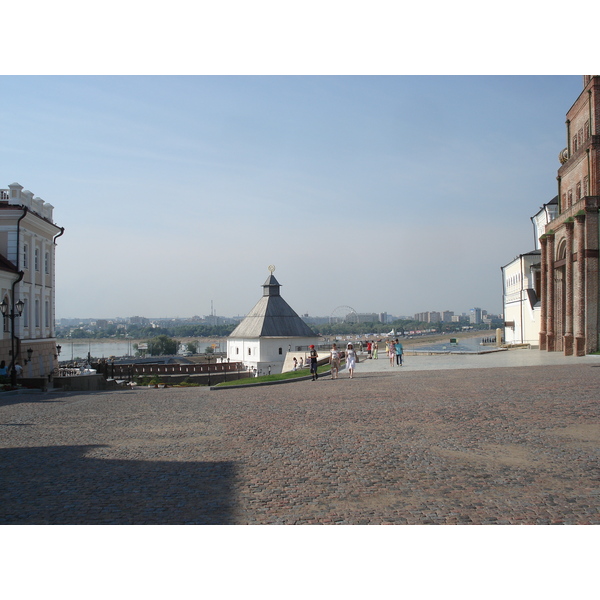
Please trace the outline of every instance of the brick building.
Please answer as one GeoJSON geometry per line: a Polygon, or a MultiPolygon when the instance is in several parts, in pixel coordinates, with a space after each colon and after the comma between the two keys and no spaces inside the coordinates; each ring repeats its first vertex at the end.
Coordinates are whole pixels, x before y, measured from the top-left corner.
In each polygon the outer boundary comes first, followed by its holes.
{"type": "Polygon", "coordinates": [[[542,295],[540,334],[540,350],[561,351],[566,355],[581,356],[599,349],[599,237],[600,177],[600,76],[583,76],[584,89],[568,112],[566,122],[567,146],[559,155],[561,166],[558,171],[558,215],[547,225],[545,234],[540,238],[541,250],[541,283],[542,295]]]}

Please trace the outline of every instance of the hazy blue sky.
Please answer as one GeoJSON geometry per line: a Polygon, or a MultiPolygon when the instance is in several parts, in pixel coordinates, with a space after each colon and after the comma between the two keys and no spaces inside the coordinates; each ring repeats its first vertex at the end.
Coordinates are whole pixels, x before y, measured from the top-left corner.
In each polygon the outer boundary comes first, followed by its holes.
{"type": "Polygon", "coordinates": [[[0,188],[16,181],[55,206],[55,222],[66,229],[57,246],[56,317],[185,316],[210,314],[212,300],[218,315],[246,314],[258,299],[272,263],[284,297],[297,312],[326,316],[342,304],[360,311],[408,315],[425,310],[467,311],[475,305],[494,313],[501,312],[501,266],[534,247],[530,217],[556,194],[557,155],[565,145],[565,114],[583,87],[579,76],[3,76],[0,118],[2,134],[0,188]]]}

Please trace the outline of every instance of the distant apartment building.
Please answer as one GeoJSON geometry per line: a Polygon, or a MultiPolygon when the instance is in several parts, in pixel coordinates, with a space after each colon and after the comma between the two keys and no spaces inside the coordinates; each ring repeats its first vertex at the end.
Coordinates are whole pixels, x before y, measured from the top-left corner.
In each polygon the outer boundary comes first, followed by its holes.
{"type": "Polygon", "coordinates": [[[379,316],[375,313],[356,313],[357,322],[360,323],[374,323],[379,322],[379,316]]]}
{"type": "Polygon", "coordinates": [[[483,320],[483,315],[486,313],[480,308],[475,307],[477,308],[472,308],[470,311],[470,322],[472,325],[476,325],[481,324],[483,320]]]}
{"type": "Polygon", "coordinates": [[[147,318],[138,316],[134,316],[129,318],[129,323],[131,324],[142,325],[146,326],[150,324],[150,320],[147,318]]]}
{"type": "Polygon", "coordinates": [[[445,323],[449,323],[453,321],[454,313],[453,311],[444,311],[442,314],[442,321],[445,323]]]}
{"type": "Polygon", "coordinates": [[[58,355],[55,336],[55,250],[57,238],[65,231],[53,222],[53,206],[16,183],[0,190],[0,238],[1,302],[4,315],[4,325],[0,342],[0,355],[10,369],[18,361],[23,368],[23,377],[48,377],[57,365],[58,355]]]}
{"type": "Polygon", "coordinates": [[[431,323],[436,323],[441,322],[442,318],[440,313],[435,311],[429,311],[427,312],[417,313],[413,316],[415,321],[431,323]]]}

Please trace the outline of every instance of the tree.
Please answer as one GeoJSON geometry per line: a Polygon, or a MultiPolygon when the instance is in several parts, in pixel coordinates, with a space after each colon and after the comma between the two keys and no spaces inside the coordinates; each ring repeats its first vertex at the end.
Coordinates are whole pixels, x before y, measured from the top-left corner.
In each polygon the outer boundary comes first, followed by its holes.
{"type": "Polygon", "coordinates": [[[147,341],[148,345],[148,352],[151,356],[166,355],[176,355],[179,344],[177,340],[170,338],[166,335],[159,335],[147,341]]]}

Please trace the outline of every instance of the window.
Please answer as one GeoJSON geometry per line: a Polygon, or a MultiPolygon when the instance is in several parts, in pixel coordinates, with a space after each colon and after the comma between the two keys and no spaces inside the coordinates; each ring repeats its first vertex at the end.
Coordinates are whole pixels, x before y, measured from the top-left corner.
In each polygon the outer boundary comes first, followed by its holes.
{"type": "Polygon", "coordinates": [[[579,201],[581,198],[581,182],[578,182],[576,185],[576,201],[579,201]]]}
{"type": "Polygon", "coordinates": [[[248,348],[248,355],[251,355],[251,348],[248,348]]]}
{"type": "Polygon", "coordinates": [[[578,137],[576,134],[572,139],[572,152],[574,153],[577,151],[578,147],[577,140],[578,142],[578,137]]]}
{"type": "Polygon", "coordinates": [[[40,327],[40,302],[37,298],[35,301],[35,316],[34,314],[35,322],[35,327],[40,327]]]}
{"type": "Polygon", "coordinates": [[[45,274],[49,274],[50,273],[49,266],[49,258],[50,260],[49,253],[47,252],[45,253],[44,264],[44,268],[45,274]]]}
{"type": "Polygon", "coordinates": [[[46,300],[45,303],[44,323],[44,327],[48,327],[50,322],[50,318],[49,301],[46,300]]]}
{"type": "Polygon", "coordinates": [[[39,266],[40,268],[39,261],[39,249],[37,248],[35,248],[34,255],[34,269],[37,271],[39,271],[39,266]]]}
{"type": "Polygon", "coordinates": [[[589,191],[589,182],[588,177],[586,174],[583,179],[583,195],[586,196],[588,195],[589,191]]]}
{"type": "Polygon", "coordinates": [[[279,355],[282,355],[283,352],[281,346],[279,349],[279,355]]]}
{"type": "Polygon", "coordinates": [[[29,325],[29,314],[28,299],[25,298],[24,300],[23,315],[22,313],[23,323],[23,327],[28,329],[29,325]]]}
{"type": "Polygon", "coordinates": [[[24,244],[23,251],[23,268],[27,269],[28,268],[28,245],[26,244],[24,244]]]}

